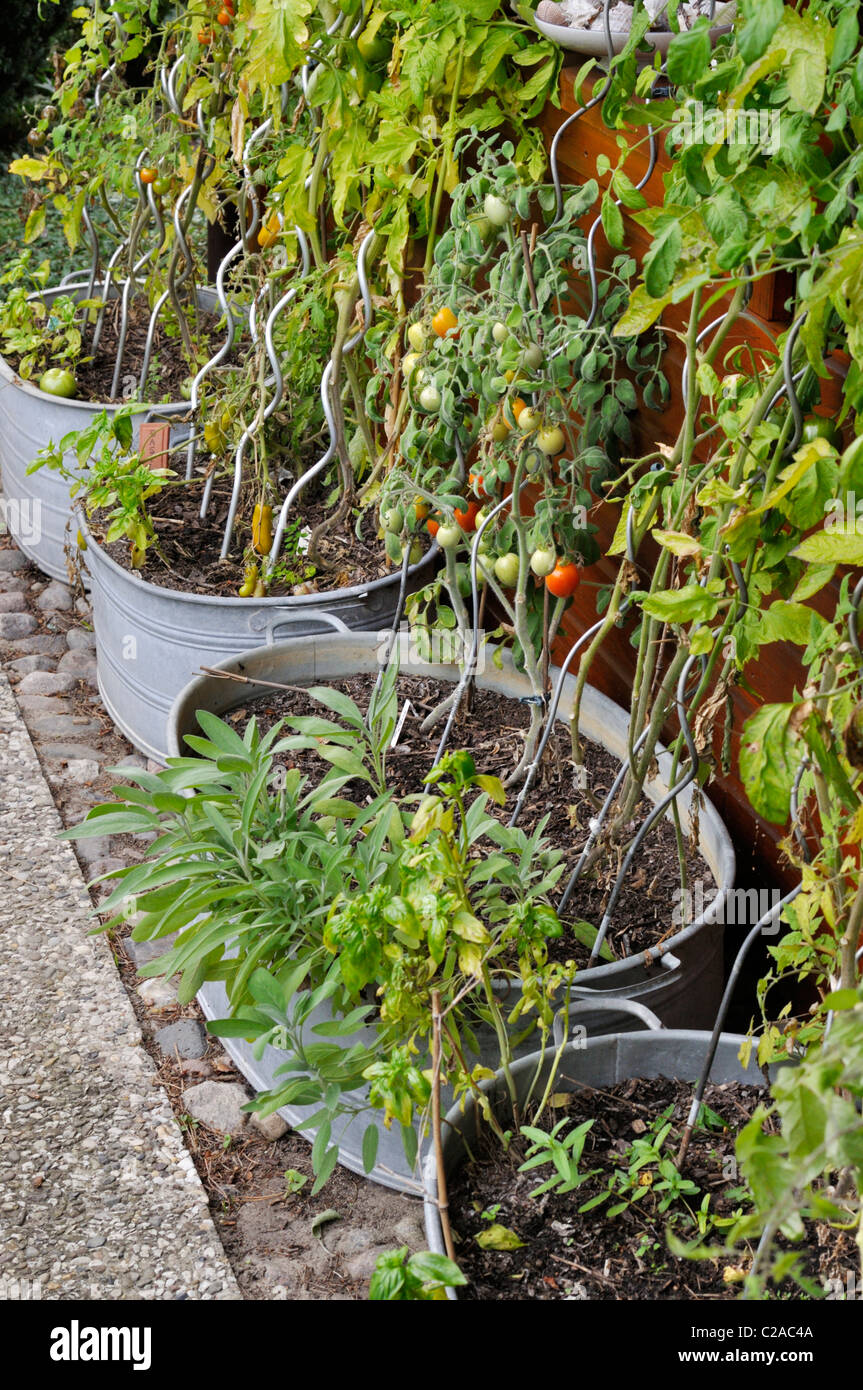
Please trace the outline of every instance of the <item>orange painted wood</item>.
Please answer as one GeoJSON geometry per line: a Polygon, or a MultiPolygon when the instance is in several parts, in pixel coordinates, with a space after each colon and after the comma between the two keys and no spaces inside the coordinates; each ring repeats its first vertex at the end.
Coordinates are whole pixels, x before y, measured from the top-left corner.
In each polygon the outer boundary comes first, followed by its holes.
{"type": "MultiPolygon", "coordinates": [[[[756,817],[738,777],[717,772],[708,792],[725,818],[737,846],[740,881],[751,883],[769,881],[794,882],[794,876],[783,859],[779,843],[785,831],[756,817]]],[[[663,366],[671,386],[671,402],[662,413],[641,408],[633,419],[635,458],[663,443],[674,444],[682,423],[681,375],[685,354],[683,342],[690,305],[670,306],[661,320],[666,342],[663,366]]],[[[743,721],[762,703],[791,699],[803,680],[799,648],[772,643],[748,669],[745,676],[755,695],[737,686],[733,692],[732,768],[737,765],[743,721]]],[[[746,320],[729,336],[720,361],[737,351],[745,362],[764,361],[790,321],[784,305],[792,287],[785,273],[767,277],[755,287],[747,309],[756,321],[746,320]]],[[[595,176],[604,188],[609,177],[596,175],[596,158],[603,153],[616,165],[618,156],[617,136],[604,126],[597,107],[576,122],[561,142],[559,161],[564,183],[582,184],[595,176]]],[[[591,669],[591,682],[628,708],[636,657],[630,638],[634,622],[612,632],[591,669]]],[[[613,581],[618,564],[604,555],[598,564],[588,569],[568,611],[555,650],[556,660],[563,660],[573,641],[596,621],[596,588],[613,581]]],[[[573,96],[574,69],[565,69],[561,79],[561,110],[548,104],[538,121],[548,147],[565,117],[576,109],[573,96]]],[[[830,362],[831,377],[822,390],[821,414],[838,414],[844,365],[830,362]]],[[[590,517],[599,526],[598,543],[605,553],[617,524],[619,509],[599,502],[590,517]]],[[[649,237],[624,208],[625,247],[640,262],[650,243],[649,237]]],[[[672,165],[664,148],[644,192],[651,206],[660,204],[663,196],[663,176],[672,165]]],[[[637,183],[647,169],[647,149],[638,148],[627,163],[626,172],[637,183]]],[[[596,240],[598,264],[606,269],[616,253],[609,248],[600,228],[596,240]]],[[[837,584],[815,599],[813,604],[827,614],[832,611],[837,584]]],[[[648,542],[638,558],[646,582],[656,552],[648,542]]],[[[714,747],[718,769],[722,738],[722,724],[715,730],[714,747]]],[[[720,315],[728,297],[714,305],[704,323],[720,315]]],[[[582,222],[587,231],[599,209],[582,222]]]]}
{"type": "Polygon", "coordinates": [[[139,457],[153,471],[169,467],[170,425],[156,421],[151,422],[141,422],[139,429],[139,457]]]}

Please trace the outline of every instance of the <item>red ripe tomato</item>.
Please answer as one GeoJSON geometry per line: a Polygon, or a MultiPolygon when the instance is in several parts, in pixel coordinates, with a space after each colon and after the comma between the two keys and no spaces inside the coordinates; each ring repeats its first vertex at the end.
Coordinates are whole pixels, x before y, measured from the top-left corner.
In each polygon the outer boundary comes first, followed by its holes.
{"type": "Polygon", "coordinates": [[[219,11],[216,17],[217,23],[223,27],[228,26],[232,22],[233,16],[232,12],[223,6],[219,11]]]}
{"type": "Polygon", "coordinates": [[[476,518],[480,509],[478,501],[474,500],[470,500],[467,504],[467,508],[463,511],[456,509],[454,513],[455,520],[462,530],[469,533],[476,529],[476,518]]]}
{"type": "Polygon", "coordinates": [[[558,563],[552,572],[545,579],[546,588],[557,598],[568,598],[573,594],[580,582],[580,572],[577,565],[573,563],[558,563]]]}

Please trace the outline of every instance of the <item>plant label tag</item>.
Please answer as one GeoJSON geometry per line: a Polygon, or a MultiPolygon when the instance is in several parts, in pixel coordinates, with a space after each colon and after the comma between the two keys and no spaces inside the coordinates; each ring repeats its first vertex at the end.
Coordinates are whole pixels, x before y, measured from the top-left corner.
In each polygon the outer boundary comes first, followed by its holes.
{"type": "Polygon", "coordinates": [[[308,548],[311,535],[311,529],[307,526],[302,528],[297,537],[296,548],[297,554],[305,555],[308,551],[308,548]]]}
{"type": "Polygon", "coordinates": [[[141,461],[153,471],[169,468],[170,425],[163,422],[153,421],[151,422],[141,422],[139,430],[139,453],[141,461]]]}
{"type": "Polygon", "coordinates": [[[404,704],[395,729],[390,744],[390,748],[395,748],[403,731],[404,725],[409,714],[413,709],[412,703],[410,699],[406,699],[404,704]]]}

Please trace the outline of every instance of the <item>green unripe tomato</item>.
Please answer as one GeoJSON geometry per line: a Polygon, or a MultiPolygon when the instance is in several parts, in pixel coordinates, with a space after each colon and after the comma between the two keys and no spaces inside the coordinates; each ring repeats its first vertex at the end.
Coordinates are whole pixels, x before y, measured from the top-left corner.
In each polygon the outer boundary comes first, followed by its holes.
{"type": "Polygon", "coordinates": [[[494,564],[495,575],[502,585],[507,588],[514,587],[517,581],[520,567],[519,556],[512,551],[498,557],[494,564]]]}
{"type": "Polygon", "coordinates": [[[540,549],[535,550],[530,560],[530,567],[533,573],[539,578],[543,578],[550,574],[556,566],[557,562],[556,552],[552,549],[540,549]]]}
{"type": "Polygon", "coordinates": [[[401,366],[403,375],[405,380],[409,381],[415,371],[420,360],[418,352],[410,352],[403,358],[401,366]]]}
{"type": "Polygon", "coordinates": [[[420,353],[424,347],[426,338],[425,330],[421,322],[416,321],[410,324],[407,330],[407,338],[409,343],[416,353],[420,353]]]}
{"type": "Polygon", "coordinates": [[[509,331],[507,327],[504,323],[498,321],[493,325],[492,336],[494,341],[498,346],[502,346],[506,341],[509,336],[509,331]]]}
{"type": "MultiPolygon", "coordinates": [[[[423,556],[423,549],[419,540],[415,538],[410,542],[409,557],[409,565],[417,565],[423,556]]],[[[400,547],[399,562],[400,564],[404,557],[404,546],[400,547]]]]}
{"type": "Polygon", "coordinates": [[[438,530],[436,535],[436,539],[440,547],[445,550],[454,548],[462,538],[464,534],[461,529],[456,523],[452,525],[441,525],[438,530]]]}
{"type": "Polygon", "coordinates": [[[487,580],[494,572],[494,556],[487,550],[480,548],[477,554],[477,573],[478,583],[485,584],[487,580]]]}
{"type": "Polygon", "coordinates": [[[71,371],[59,368],[49,368],[40,377],[38,383],[39,389],[54,396],[66,398],[73,398],[77,392],[77,382],[71,371]]]}
{"type": "Polygon", "coordinates": [[[509,204],[497,195],[490,193],[484,198],[483,209],[484,214],[493,227],[501,228],[507,225],[512,219],[512,212],[509,204]]]}
{"type": "Polygon", "coordinates": [[[533,474],[541,468],[543,459],[541,454],[535,449],[530,449],[525,452],[523,463],[525,472],[529,474],[533,474]]]}
{"type": "Polygon", "coordinates": [[[380,63],[389,59],[392,52],[392,45],[379,32],[371,35],[365,29],[357,38],[357,48],[362,58],[368,63],[380,63]]]}
{"type": "Polygon", "coordinates": [[[393,533],[400,533],[402,529],[404,520],[403,514],[400,507],[394,506],[385,510],[381,515],[381,520],[385,531],[393,533]]]}
{"type": "Polygon", "coordinates": [[[544,359],[544,355],[542,350],[538,344],[531,343],[524,349],[523,360],[526,366],[531,370],[536,371],[542,366],[544,359]]]}
{"type": "Polygon", "coordinates": [[[804,420],[802,427],[801,444],[813,442],[817,438],[822,438],[835,447],[841,447],[841,432],[834,420],[822,416],[814,415],[804,420]]]}
{"type": "Polygon", "coordinates": [[[529,434],[539,430],[542,424],[542,416],[538,410],[527,405],[520,413],[518,421],[518,428],[524,434],[529,434]]]}
{"type": "Polygon", "coordinates": [[[439,411],[441,403],[441,398],[440,393],[437,387],[433,382],[430,382],[422,388],[419,395],[419,403],[422,409],[430,414],[435,414],[439,411]]]}
{"type": "Polygon", "coordinates": [[[565,442],[565,436],[560,426],[549,426],[538,430],[536,442],[538,449],[547,456],[553,457],[562,452],[565,442]]]}

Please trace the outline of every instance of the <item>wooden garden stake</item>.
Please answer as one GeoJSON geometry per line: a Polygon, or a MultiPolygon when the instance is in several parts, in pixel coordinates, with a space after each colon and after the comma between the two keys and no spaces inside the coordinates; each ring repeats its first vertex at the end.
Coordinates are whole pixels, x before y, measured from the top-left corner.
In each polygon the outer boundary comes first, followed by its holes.
{"type": "Polygon", "coordinates": [[[547,696],[550,692],[549,671],[549,616],[550,596],[548,587],[544,584],[543,607],[543,631],[542,654],[542,687],[543,695],[547,696]]]}
{"type": "Polygon", "coordinates": [[[442,1148],[440,1088],[442,1019],[440,992],[435,990],[432,995],[433,1049],[432,1110],[433,1138],[437,1173],[438,1207],[447,1255],[455,1263],[456,1258],[449,1218],[446,1179],[442,1148]]]}

